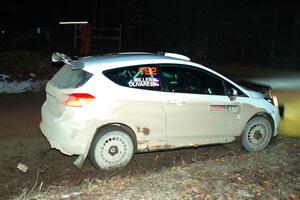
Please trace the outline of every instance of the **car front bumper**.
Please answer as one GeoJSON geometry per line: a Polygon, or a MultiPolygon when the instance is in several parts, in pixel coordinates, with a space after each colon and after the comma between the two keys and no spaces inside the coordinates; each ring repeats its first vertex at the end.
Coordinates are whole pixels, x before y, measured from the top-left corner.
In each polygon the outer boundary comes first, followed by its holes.
{"type": "Polygon", "coordinates": [[[273,116],[274,122],[274,132],[273,136],[275,136],[279,135],[280,123],[280,118],[279,109],[277,106],[274,112],[272,118],[273,116]]]}

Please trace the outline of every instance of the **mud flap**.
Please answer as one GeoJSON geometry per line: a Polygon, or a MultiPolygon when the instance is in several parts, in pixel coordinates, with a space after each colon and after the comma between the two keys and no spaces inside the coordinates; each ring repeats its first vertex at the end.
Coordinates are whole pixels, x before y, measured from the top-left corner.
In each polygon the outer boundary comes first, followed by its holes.
{"type": "Polygon", "coordinates": [[[73,164],[80,170],[82,169],[84,164],[89,152],[89,150],[93,137],[91,137],[90,141],[89,141],[84,154],[78,156],[76,160],[75,160],[73,164]]]}
{"type": "Polygon", "coordinates": [[[75,160],[73,164],[79,169],[81,170],[84,164],[87,157],[87,153],[83,154],[85,155],[79,155],[76,160],[75,160]]]}

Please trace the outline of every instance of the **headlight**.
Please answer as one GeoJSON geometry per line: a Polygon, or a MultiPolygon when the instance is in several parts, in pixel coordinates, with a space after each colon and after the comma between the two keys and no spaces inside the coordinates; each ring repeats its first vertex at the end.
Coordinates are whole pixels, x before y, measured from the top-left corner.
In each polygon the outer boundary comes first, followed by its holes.
{"type": "Polygon", "coordinates": [[[276,96],[273,96],[273,102],[276,107],[278,107],[278,100],[276,96]]]}
{"type": "Polygon", "coordinates": [[[277,107],[278,107],[278,101],[276,96],[271,97],[273,98],[267,98],[265,97],[264,99],[273,105],[277,107]]]}

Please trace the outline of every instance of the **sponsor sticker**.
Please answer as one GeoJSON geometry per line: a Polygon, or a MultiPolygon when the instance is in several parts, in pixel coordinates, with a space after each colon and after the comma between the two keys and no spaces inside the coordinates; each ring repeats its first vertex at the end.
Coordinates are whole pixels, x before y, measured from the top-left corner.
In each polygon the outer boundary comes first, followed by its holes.
{"type": "Polygon", "coordinates": [[[210,105],[210,111],[213,112],[226,112],[239,113],[240,111],[240,106],[238,105],[210,105]]]}
{"type": "Polygon", "coordinates": [[[210,105],[210,110],[213,111],[224,111],[225,109],[225,105],[210,105]]]}

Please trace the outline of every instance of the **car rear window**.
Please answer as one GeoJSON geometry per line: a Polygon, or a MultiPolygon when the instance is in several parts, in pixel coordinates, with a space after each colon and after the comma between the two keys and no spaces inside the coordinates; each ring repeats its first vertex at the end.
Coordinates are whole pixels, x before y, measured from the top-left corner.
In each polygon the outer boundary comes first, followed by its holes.
{"type": "Polygon", "coordinates": [[[81,69],[72,70],[72,68],[68,65],[64,65],[54,76],[51,80],[51,83],[57,87],[60,88],[77,88],[84,85],[92,76],[92,74],[88,72],[81,69]]]}

